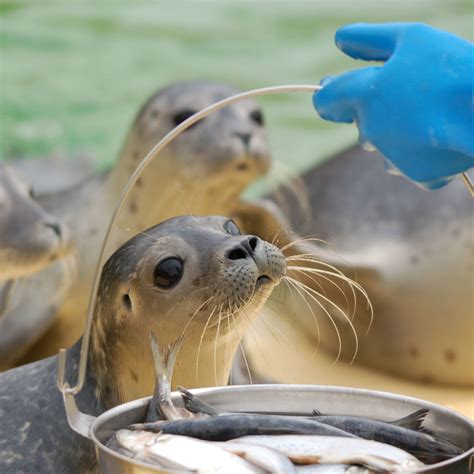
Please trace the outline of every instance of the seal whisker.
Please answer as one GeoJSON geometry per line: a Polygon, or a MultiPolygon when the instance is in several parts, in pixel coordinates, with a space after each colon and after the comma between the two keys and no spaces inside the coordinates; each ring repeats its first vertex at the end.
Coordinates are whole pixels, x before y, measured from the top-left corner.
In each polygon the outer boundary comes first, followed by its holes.
{"type": "Polygon", "coordinates": [[[320,238],[312,236],[308,236],[303,238],[292,241],[281,248],[280,250],[283,251],[291,248],[298,244],[306,242],[317,242],[327,244],[327,241],[324,240],[320,238]]]}
{"type": "MultiPolygon", "coordinates": [[[[325,295],[327,294],[326,291],[322,285],[321,282],[320,282],[315,279],[313,279],[313,281],[321,290],[325,295]]],[[[289,271],[296,271],[293,269],[291,270],[289,271]]],[[[288,265],[288,262],[287,263],[288,265]]],[[[309,276],[308,277],[309,279],[309,276]]]]}
{"type": "MultiPolygon", "coordinates": [[[[293,255],[286,258],[287,263],[291,261],[295,262],[302,261],[316,263],[333,270],[339,275],[349,279],[351,281],[345,280],[349,285],[352,295],[354,301],[354,305],[353,310],[351,316],[351,321],[355,317],[357,305],[357,296],[354,287],[353,283],[357,283],[355,280],[348,277],[341,271],[335,267],[317,258],[315,254],[309,253],[304,254],[293,255]]],[[[323,278],[323,271],[318,271],[318,276],[323,278]]],[[[349,303],[345,294],[346,293],[342,293],[347,302],[349,308],[349,303]]],[[[366,334],[366,336],[368,332],[372,323],[371,319],[366,334]]],[[[363,293],[366,299],[368,299],[368,295],[366,294],[364,289],[363,293]]],[[[329,279],[325,278],[330,282],[335,285],[335,282],[329,279]]],[[[326,274],[336,276],[330,272],[326,274]]],[[[357,277],[355,269],[354,268],[355,278],[357,277]]]]}
{"type": "MultiPolygon", "coordinates": [[[[298,254],[293,254],[285,257],[291,259],[300,257],[304,257],[313,259],[317,261],[322,264],[329,265],[328,263],[323,260],[317,258],[318,254],[314,252],[308,252],[304,253],[298,254]]],[[[327,249],[324,249],[324,254],[329,256],[336,257],[342,261],[346,266],[351,267],[355,274],[357,273],[356,269],[350,261],[339,254],[338,253],[328,252],[327,249]]]]}
{"type": "Polygon", "coordinates": [[[337,274],[344,275],[343,272],[336,267],[330,264],[329,264],[323,260],[316,258],[316,254],[302,254],[298,255],[292,255],[284,258],[289,262],[307,261],[302,259],[306,258],[309,261],[320,264],[322,266],[330,269],[337,273],[337,274]]]}
{"type": "Polygon", "coordinates": [[[237,336],[239,340],[239,346],[242,353],[243,358],[246,368],[249,379],[249,383],[253,385],[253,382],[250,367],[245,352],[242,342],[242,339],[238,330],[233,313],[230,313],[230,314],[234,328],[237,334],[237,336]]]}
{"type": "Polygon", "coordinates": [[[199,360],[202,343],[205,335],[206,330],[211,320],[214,313],[217,308],[217,306],[215,306],[210,313],[202,332],[199,343],[198,348],[196,360],[196,371],[195,376],[196,374],[196,382],[199,386],[199,360]]]}
{"type": "MultiPolygon", "coordinates": [[[[351,306],[348,298],[346,294],[342,288],[335,282],[329,278],[320,274],[315,268],[315,272],[310,272],[306,270],[302,270],[301,273],[304,273],[306,277],[318,285],[322,292],[327,296],[327,294],[321,283],[312,275],[313,273],[319,278],[323,279],[331,284],[337,288],[337,289],[342,295],[346,303],[347,311],[349,311],[351,306]]],[[[352,286],[353,285],[349,285],[352,295],[353,295],[354,305],[351,316],[352,321],[355,315],[355,310],[357,302],[355,292],[352,286]]],[[[299,270],[292,269],[288,272],[296,272],[299,270]]]]}
{"type": "MultiPolygon", "coordinates": [[[[262,322],[265,326],[265,327],[272,336],[278,343],[282,345],[281,339],[280,341],[277,337],[278,336],[279,336],[284,339],[285,339],[285,341],[290,347],[294,349],[294,347],[290,340],[288,339],[284,333],[279,330],[276,329],[271,327],[265,319],[264,315],[263,317],[263,312],[260,312],[260,314],[258,314],[258,317],[262,322]]],[[[270,311],[278,317],[281,316],[277,312],[268,306],[265,306],[265,310],[269,310],[270,311]]],[[[254,306],[256,307],[255,303],[254,306]]]]}
{"type": "Polygon", "coordinates": [[[271,243],[273,245],[278,245],[279,240],[278,238],[281,233],[284,229],[283,227],[280,227],[278,231],[276,232],[275,233],[274,237],[272,238],[271,243]]]}
{"type": "Polygon", "coordinates": [[[218,320],[216,331],[216,334],[214,342],[214,372],[215,384],[218,385],[217,374],[217,346],[219,335],[221,322],[223,306],[222,303],[219,309],[218,320]]]}
{"type": "Polygon", "coordinates": [[[285,276],[284,279],[294,286],[301,285],[302,288],[307,294],[323,311],[328,317],[331,323],[335,330],[338,341],[338,352],[335,360],[334,361],[334,365],[339,360],[342,350],[342,343],[340,333],[334,320],[323,304],[316,299],[308,290],[308,289],[303,286],[299,281],[292,278],[288,276],[285,276]]]}
{"type": "MultiPolygon", "coordinates": [[[[363,296],[367,302],[367,307],[370,313],[370,320],[368,328],[366,334],[369,331],[373,321],[373,307],[370,299],[366,291],[360,284],[341,273],[342,272],[335,273],[324,270],[311,268],[312,267],[292,266],[288,266],[288,270],[292,270],[302,272],[308,272],[312,273],[328,275],[338,278],[344,281],[350,285],[350,287],[357,289],[363,296]]],[[[356,305],[356,299],[355,302],[356,305]]]]}
{"type": "MultiPolygon", "coordinates": [[[[305,298],[305,293],[299,288],[295,285],[295,289],[301,297],[307,306],[311,313],[316,327],[317,333],[317,343],[312,355],[314,355],[318,351],[320,344],[321,337],[319,325],[317,321],[316,315],[315,315],[313,310],[306,297],[305,298]]],[[[290,286],[290,282],[284,278],[285,283],[290,286]]]]}
{"type": "Polygon", "coordinates": [[[197,315],[202,308],[207,304],[210,303],[214,298],[215,300],[215,296],[212,295],[202,303],[194,312],[191,316],[189,320],[184,328],[182,332],[184,338],[184,335],[191,323],[197,315]]]}
{"type": "MultiPolygon", "coordinates": [[[[342,316],[346,319],[349,325],[354,336],[355,342],[355,347],[353,356],[350,363],[353,363],[357,354],[359,345],[357,333],[354,326],[352,322],[345,312],[335,303],[328,298],[318,292],[312,288],[300,282],[297,283],[303,288],[305,288],[310,292],[321,298],[332,306],[338,311],[340,312],[342,316]]],[[[289,277],[291,281],[291,277],[289,277]]]]}
{"type": "Polygon", "coordinates": [[[253,340],[257,347],[263,360],[264,360],[267,365],[269,365],[269,362],[267,358],[258,341],[258,337],[255,336],[254,332],[255,328],[253,325],[253,321],[248,315],[245,309],[243,309],[242,312],[243,315],[249,323],[249,327],[248,327],[247,331],[249,335],[253,340]]]}

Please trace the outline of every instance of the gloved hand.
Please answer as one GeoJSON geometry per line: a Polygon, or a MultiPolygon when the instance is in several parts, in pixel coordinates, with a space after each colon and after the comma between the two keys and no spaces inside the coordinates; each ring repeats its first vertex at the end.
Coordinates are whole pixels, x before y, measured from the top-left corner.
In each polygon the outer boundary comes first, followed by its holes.
{"type": "Polygon", "coordinates": [[[424,187],[434,189],[447,184],[453,176],[474,166],[473,92],[474,72],[474,45],[467,41],[452,34],[435,29],[427,25],[414,23],[389,23],[385,24],[352,24],[339,29],[336,34],[336,44],[343,52],[356,59],[386,61],[383,66],[359,69],[334,77],[325,78],[322,82],[323,89],[313,95],[314,106],[322,118],[333,121],[358,124],[361,144],[370,143],[386,156],[388,165],[424,187]]]}

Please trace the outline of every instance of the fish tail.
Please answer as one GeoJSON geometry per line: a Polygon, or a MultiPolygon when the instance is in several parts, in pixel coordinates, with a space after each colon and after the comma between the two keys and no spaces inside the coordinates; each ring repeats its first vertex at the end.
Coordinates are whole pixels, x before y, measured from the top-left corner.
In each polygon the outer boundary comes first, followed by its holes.
{"type": "Polygon", "coordinates": [[[423,426],[423,424],[429,412],[429,409],[419,409],[408,415],[402,418],[392,421],[391,424],[405,428],[423,433],[433,435],[432,431],[423,426]]]}
{"type": "Polygon", "coordinates": [[[166,365],[167,354],[160,347],[158,341],[156,337],[152,331],[150,331],[151,347],[154,363],[155,373],[157,378],[161,376],[167,372],[167,363],[166,365]]]}
{"type": "Polygon", "coordinates": [[[183,387],[177,387],[180,392],[186,409],[193,413],[202,413],[210,415],[218,415],[221,413],[216,408],[204,401],[187,390],[183,387]]]}
{"type": "Polygon", "coordinates": [[[182,335],[168,345],[166,349],[161,348],[156,337],[152,331],[150,332],[151,346],[154,363],[156,377],[164,376],[169,380],[171,380],[176,359],[184,338],[182,335]]]}
{"type": "Polygon", "coordinates": [[[437,436],[434,437],[429,435],[422,435],[423,437],[419,440],[416,448],[409,451],[415,456],[422,461],[429,464],[440,462],[462,454],[463,450],[450,442],[437,436]]]}

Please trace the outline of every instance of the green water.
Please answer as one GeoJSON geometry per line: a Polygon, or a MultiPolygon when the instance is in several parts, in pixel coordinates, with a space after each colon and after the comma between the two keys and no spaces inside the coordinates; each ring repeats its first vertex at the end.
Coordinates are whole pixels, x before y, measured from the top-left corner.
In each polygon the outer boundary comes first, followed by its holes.
{"type": "MultiPolygon", "coordinates": [[[[424,21],[473,39],[471,2],[443,1],[274,1],[119,2],[102,0],[92,2],[0,2],[0,120],[0,158],[29,157],[54,154],[64,156],[79,152],[93,156],[98,167],[106,166],[115,159],[129,125],[140,104],[156,89],[166,84],[183,79],[204,78],[231,83],[242,89],[289,83],[317,83],[323,76],[364,65],[344,57],[333,45],[334,30],[341,24],[358,21],[424,21]]],[[[301,170],[356,140],[356,130],[351,126],[323,123],[313,111],[309,94],[262,98],[275,159],[292,170],[301,170]]]]}

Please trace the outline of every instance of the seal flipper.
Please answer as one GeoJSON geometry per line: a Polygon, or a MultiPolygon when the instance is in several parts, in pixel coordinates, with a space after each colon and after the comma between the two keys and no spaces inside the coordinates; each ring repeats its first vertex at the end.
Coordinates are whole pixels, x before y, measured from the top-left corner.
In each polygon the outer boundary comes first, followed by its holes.
{"type": "Polygon", "coordinates": [[[202,414],[213,416],[221,414],[221,412],[211,405],[201,399],[182,387],[178,387],[178,389],[181,393],[182,398],[186,409],[193,413],[202,414]]]}

